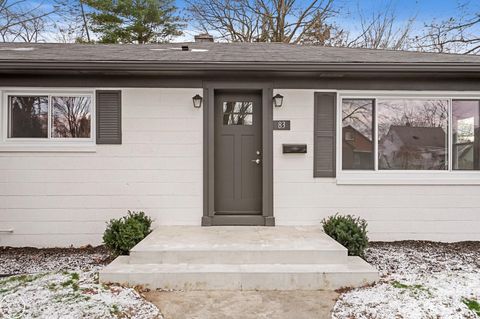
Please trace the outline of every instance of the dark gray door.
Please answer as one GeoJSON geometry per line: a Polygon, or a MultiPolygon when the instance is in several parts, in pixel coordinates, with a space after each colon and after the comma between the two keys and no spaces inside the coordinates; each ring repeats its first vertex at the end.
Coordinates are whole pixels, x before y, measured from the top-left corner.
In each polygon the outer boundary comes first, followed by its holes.
{"type": "Polygon", "coordinates": [[[222,93],[215,96],[215,195],[215,214],[230,215],[262,215],[262,114],[261,95],[252,93],[222,93]]]}

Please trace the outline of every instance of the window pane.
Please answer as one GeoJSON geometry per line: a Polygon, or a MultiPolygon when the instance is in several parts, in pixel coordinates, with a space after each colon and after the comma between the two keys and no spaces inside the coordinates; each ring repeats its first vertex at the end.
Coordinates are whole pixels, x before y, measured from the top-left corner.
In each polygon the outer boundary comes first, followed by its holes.
{"type": "Polygon", "coordinates": [[[447,153],[448,101],[444,100],[385,99],[378,101],[378,163],[379,169],[386,170],[444,170],[448,168],[447,161],[447,153]]]}
{"type": "Polygon", "coordinates": [[[472,100],[468,101],[454,100],[452,103],[452,116],[453,150],[453,169],[458,170],[476,170],[480,169],[479,160],[479,127],[480,101],[476,101],[472,100]]]}
{"type": "Polygon", "coordinates": [[[59,138],[89,138],[91,129],[91,97],[61,97],[57,96],[52,98],[52,137],[59,138]]]}
{"type": "Polygon", "coordinates": [[[223,112],[226,113],[252,113],[252,109],[253,107],[252,102],[224,102],[223,107],[223,112]]]}
{"type": "Polygon", "coordinates": [[[223,125],[253,125],[253,102],[223,102],[223,125]]]}
{"type": "Polygon", "coordinates": [[[342,169],[354,169],[358,170],[365,169],[370,170],[374,168],[374,161],[373,152],[374,148],[373,139],[373,117],[374,101],[365,99],[344,99],[342,102],[342,169]]]}
{"type": "Polygon", "coordinates": [[[9,122],[8,137],[13,138],[48,138],[48,96],[9,96],[8,100],[9,108],[9,122]]]}

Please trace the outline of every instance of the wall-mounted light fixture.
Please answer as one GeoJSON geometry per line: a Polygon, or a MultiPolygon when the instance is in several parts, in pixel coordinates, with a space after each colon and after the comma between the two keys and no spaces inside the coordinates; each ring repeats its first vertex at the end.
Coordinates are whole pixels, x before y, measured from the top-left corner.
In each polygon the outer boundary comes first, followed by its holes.
{"type": "Polygon", "coordinates": [[[193,106],[196,108],[200,108],[201,107],[203,98],[198,94],[196,94],[196,95],[192,97],[193,102],[193,106]]]}
{"type": "Polygon", "coordinates": [[[283,98],[285,97],[281,96],[283,95],[277,94],[273,97],[273,103],[275,107],[281,107],[283,103],[283,98]]]}

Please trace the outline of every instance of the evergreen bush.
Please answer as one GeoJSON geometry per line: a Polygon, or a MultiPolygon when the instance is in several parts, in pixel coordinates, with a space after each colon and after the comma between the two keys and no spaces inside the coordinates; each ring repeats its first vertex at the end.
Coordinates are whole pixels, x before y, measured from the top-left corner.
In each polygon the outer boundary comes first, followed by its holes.
{"type": "Polygon", "coordinates": [[[108,224],[103,236],[103,241],[106,247],[117,255],[128,255],[130,250],[151,232],[152,219],[144,214],[144,212],[134,212],[128,211],[128,215],[118,219],[111,219],[108,224]]]}
{"type": "Polygon", "coordinates": [[[322,220],[322,223],[325,233],[334,239],[348,249],[348,255],[364,257],[365,251],[368,246],[367,223],[364,219],[350,215],[341,215],[337,214],[322,220]]]}

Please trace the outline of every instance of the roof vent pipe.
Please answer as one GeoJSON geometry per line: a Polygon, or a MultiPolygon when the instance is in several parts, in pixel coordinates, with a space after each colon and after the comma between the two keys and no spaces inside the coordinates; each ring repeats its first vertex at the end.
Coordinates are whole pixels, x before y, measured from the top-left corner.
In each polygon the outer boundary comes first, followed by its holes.
{"type": "Polygon", "coordinates": [[[214,40],[213,36],[207,33],[202,33],[194,36],[195,42],[214,42],[214,40]]]}

